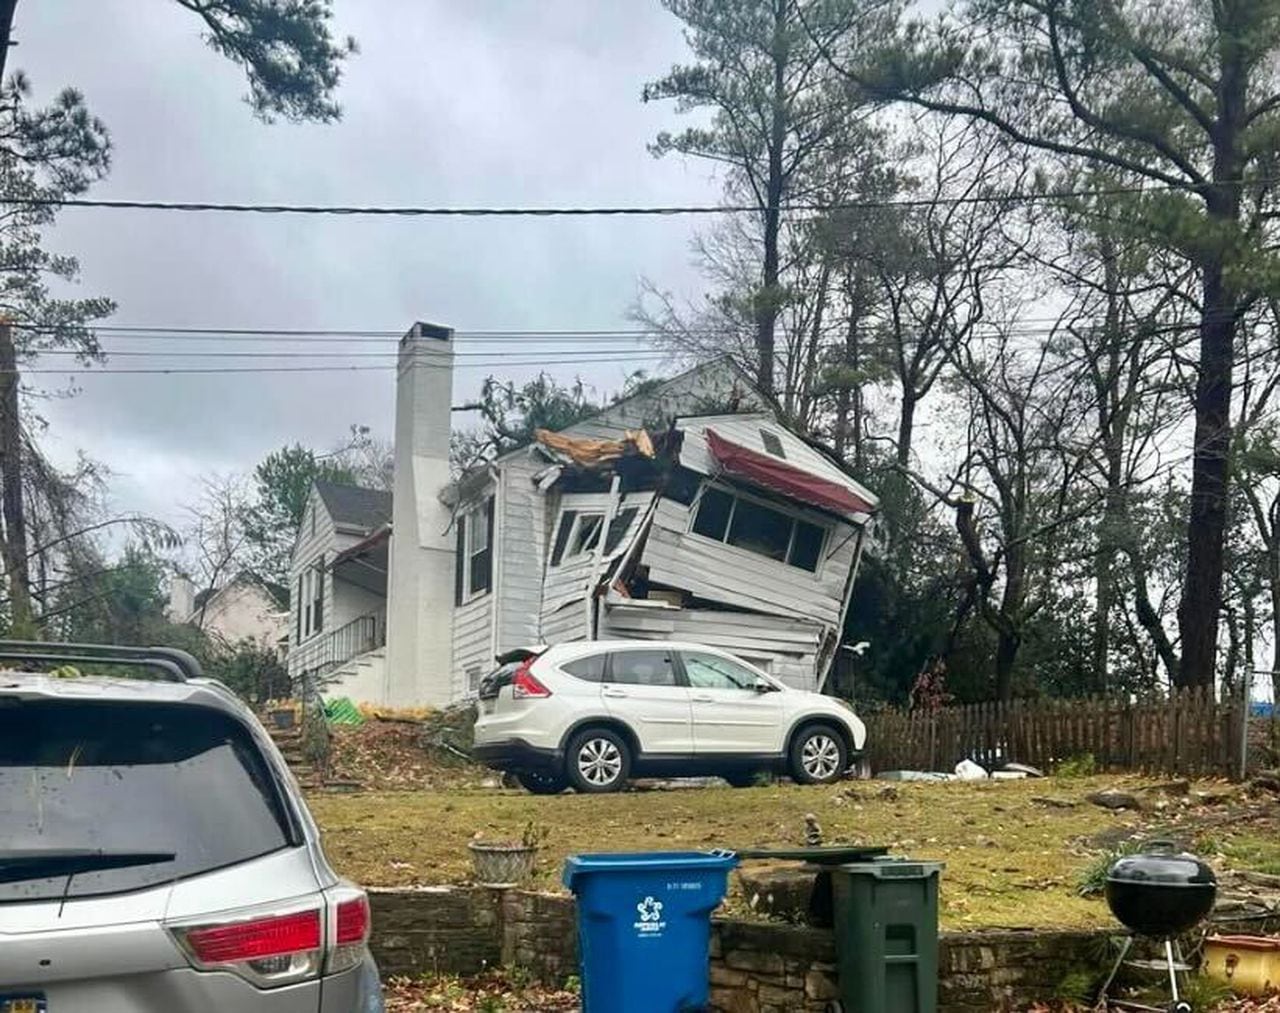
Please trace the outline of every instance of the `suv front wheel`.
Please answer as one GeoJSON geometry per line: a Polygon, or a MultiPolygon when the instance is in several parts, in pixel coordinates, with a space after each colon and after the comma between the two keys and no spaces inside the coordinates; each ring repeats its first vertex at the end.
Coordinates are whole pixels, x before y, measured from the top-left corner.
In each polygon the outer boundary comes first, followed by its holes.
{"type": "Polygon", "coordinates": [[[567,777],[573,788],[581,793],[605,793],[619,790],[627,781],[632,761],[630,748],[624,739],[614,731],[604,728],[588,728],[576,734],[569,743],[566,759],[567,777]]]}
{"type": "Polygon", "coordinates": [[[802,784],[827,784],[840,779],[848,766],[848,752],[842,735],[829,725],[813,725],[803,729],[794,739],[790,752],[790,770],[793,780],[802,784]]]}

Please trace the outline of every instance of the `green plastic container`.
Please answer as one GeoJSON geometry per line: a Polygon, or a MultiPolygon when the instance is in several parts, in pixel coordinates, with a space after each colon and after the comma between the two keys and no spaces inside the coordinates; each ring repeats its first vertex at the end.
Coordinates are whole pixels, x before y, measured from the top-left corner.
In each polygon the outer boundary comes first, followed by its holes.
{"type": "Polygon", "coordinates": [[[841,1002],[844,1013],[936,1013],[938,985],[938,885],[943,863],[884,858],[868,862],[845,864],[831,869],[834,900],[834,923],[841,1002]]]}

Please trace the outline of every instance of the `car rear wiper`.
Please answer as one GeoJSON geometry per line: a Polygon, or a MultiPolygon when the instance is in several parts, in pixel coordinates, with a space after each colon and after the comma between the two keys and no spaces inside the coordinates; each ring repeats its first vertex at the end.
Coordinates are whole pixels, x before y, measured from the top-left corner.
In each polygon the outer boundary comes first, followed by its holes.
{"type": "Polygon", "coordinates": [[[44,850],[0,852],[0,883],[13,882],[121,868],[170,862],[177,858],[174,852],[128,852],[85,849],[49,849],[44,850]]]}

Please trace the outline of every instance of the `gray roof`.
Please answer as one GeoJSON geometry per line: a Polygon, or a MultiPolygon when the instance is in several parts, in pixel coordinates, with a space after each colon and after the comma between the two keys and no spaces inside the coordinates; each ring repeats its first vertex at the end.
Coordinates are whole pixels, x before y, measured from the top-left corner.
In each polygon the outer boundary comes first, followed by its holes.
{"type": "Polygon", "coordinates": [[[392,494],[385,490],[338,484],[326,481],[315,481],[315,487],[335,524],[357,527],[367,532],[389,522],[392,515],[392,494]]]}

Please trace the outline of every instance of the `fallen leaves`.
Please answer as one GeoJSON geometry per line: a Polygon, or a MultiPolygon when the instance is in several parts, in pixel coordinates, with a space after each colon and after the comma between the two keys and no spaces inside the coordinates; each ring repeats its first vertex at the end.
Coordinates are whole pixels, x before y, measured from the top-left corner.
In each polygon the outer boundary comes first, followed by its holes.
{"type": "Polygon", "coordinates": [[[506,971],[494,971],[471,979],[465,979],[452,976],[428,976],[421,979],[391,978],[384,986],[388,1013],[519,1013],[566,1013],[579,1010],[579,996],[575,990],[551,988],[527,981],[522,976],[506,971]]]}

